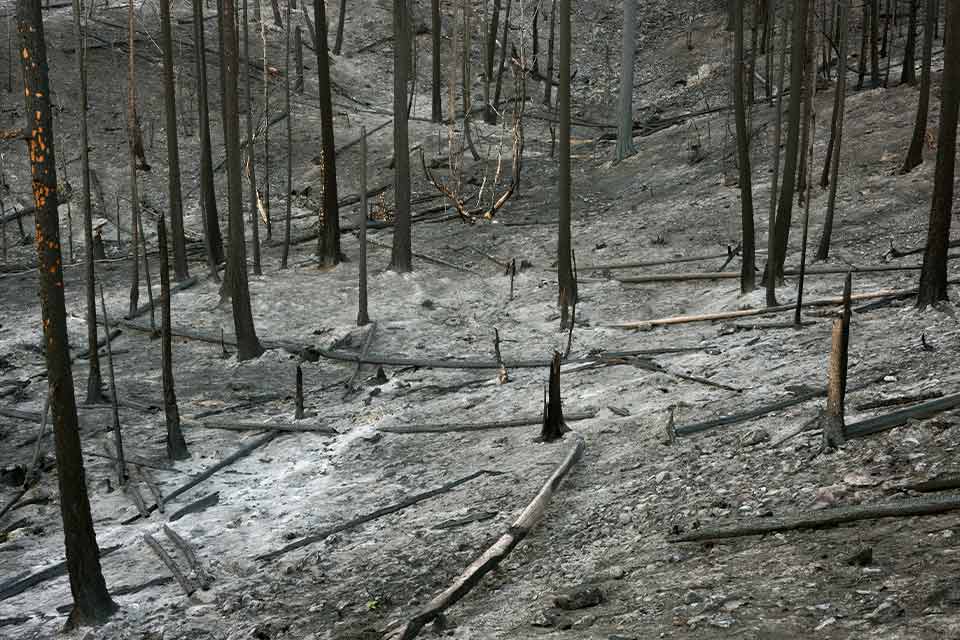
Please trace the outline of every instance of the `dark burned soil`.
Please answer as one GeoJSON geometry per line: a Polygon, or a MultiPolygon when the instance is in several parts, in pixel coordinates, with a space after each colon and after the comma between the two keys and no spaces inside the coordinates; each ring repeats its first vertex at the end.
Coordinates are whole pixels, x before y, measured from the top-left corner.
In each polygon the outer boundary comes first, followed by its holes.
{"type": "MultiPolygon", "coordinates": [[[[678,427],[792,398],[825,385],[833,308],[811,309],[802,328],[756,328],[786,316],[626,331],[617,323],[763,306],[762,291],[740,296],[736,280],[625,284],[614,277],[674,271],[717,271],[725,258],[623,271],[588,270],[589,265],[721,254],[739,238],[739,196],[724,114],[693,118],[638,140],[638,155],[612,166],[612,144],[596,140],[601,131],[583,126],[574,132],[573,236],[581,283],[570,359],[561,376],[565,412],[595,416],[570,423],[587,447],[532,534],[425,637],[484,638],[939,638],[960,636],[960,514],[878,520],[709,543],[671,544],[669,534],[741,519],[907,499],[918,481],[955,471],[960,416],[954,411],[861,439],[828,456],[814,431],[779,442],[819,414],[819,398],[753,420],[663,442],[670,411],[678,427]],[[587,366],[598,352],[652,350],[657,354],[587,366]],[[573,590],[587,608],[556,608],[556,596],[573,590]],[[694,142],[706,157],[689,163],[694,142]]],[[[116,482],[112,461],[103,457],[112,419],[108,407],[80,408],[87,478],[100,547],[120,547],[103,559],[103,572],[121,610],[106,626],[71,633],[76,638],[377,638],[415,613],[509,527],[574,442],[536,443],[539,426],[407,435],[389,430],[400,425],[464,425],[539,416],[548,367],[508,367],[509,382],[499,384],[496,369],[445,369],[399,365],[376,367],[314,357],[303,362],[308,424],[334,428],[337,434],[283,432],[144,519],[116,482]],[[164,522],[192,544],[214,580],[188,598],[142,539],[149,532],[174,552],[162,530],[164,522]],[[457,487],[265,562],[258,555],[482,471],[457,487]],[[172,522],[173,513],[207,496],[206,503],[172,522]]],[[[216,284],[205,279],[173,296],[173,323],[180,329],[227,337],[227,344],[175,339],[176,386],[192,459],[171,465],[164,460],[159,341],[127,325],[113,343],[126,453],[165,495],[262,435],[210,426],[292,424],[295,368],[307,346],[358,353],[368,338],[373,356],[491,361],[496,327],[505,360],[547,360],[567,343],[556,308],[556,163],[550,154],[549,111],[530,105],[521,189],[493,222],[467,225],[438,210],[413,226],[414,273],[388,272],[390,228],[370,229],[370,309],[376,328],[356,329],[358,242],[349,232],[342,237],[348,261],[329,272],[312,266],[313,241],[293,246],[290,270],[279,271],[279,247],[264,245],[263,275],[250,278],[258,334],[271,348],[259,359],[238,363],[229,342],[233,322],[216,284]],[[501,263],[527,261],[511,288],[501,263]]],[[[833,256],[825,266],[917,265],[917,254],[890,260],[888,250],[922,245],[931,191],[932,158],[908,176],[894,175],[910,134],[917,92],[911,87],[850,93],[833,256]]],[[[848,423],[889,411],[864,404],[904,395],[960,392],[960,328],[952,306],[919,312],[907,298],[853,314],[848,423]]],[[[637,56],[640,116],[668,116],[722,104],[722,19],[673,2],[652,12],[637,56]],[[694,49],[686,49],[686,19],[694,25],[694,49]]],[[[129,272],[122,119],[124,52],[91,50],[93,158],[109,206],[98,203],[112,260],[97,265],[112,321],[125,312],[129,272]],[[121,200],[120,241],[116,243],[116,192],[121,200]]],[[[389,3],[363,3],[347,21],[347,45],[335,62],[338,147],[390,119],[390,41],[358,53],[389,33],[389,3]]],[[[45,391],[35,276],[31,272],[2,275],[1,380],[24,388],[3,400],[5,409],[40,412],[45,391]]],[[[50,437],[46,438],[43,480],[0,525],[0,587],[62,561],[63,549],[50,437]]],[[[604,67],[604,46],[617,41],[617,8],[606,2],[577,7],[577,118],[612,121],[607,101],[619,71],[604,67]]],[[[70,594],[66,577],[56,577],[0,602],[0,638],[54,638],[65,621],[70,594]]],[[[155,170],[142,178],[148,229],[165,202],[158,48],[144,35],[138,85],[155,170]]],[[[316,85],[308,70],[307,90],[294,104],[295,236],[313,226],[316,197],[301,192],[318,178],[316,85]]],[[[60,103],[58,153],[72,161],[77,154],[70,14],[61,9],[46,12],[54,88],[60,103]]],[[[197,190],[189,24],[178,24],[185,194],[197,190]]],[[[754,109],[754,174],[760,247],[765,246],[772,108],[754,109]]],[[[0,415],[0,466],[28,464],[37,422],[0,415]]],[[[915,287],[917,270],[855,273],[854,293],[915,287]]],[[[85,344],[81,268],[65,270],[71,341],[85,344]]],[[[488,161],[467,166],[479,185],[492,174],[502,129],[477,122],[475,134],[488,161]]],[[[371,138],[371,187],[390,183],[391,132],[388,126],[371,138]]],[[[273,127],[274,239],[284,194],[282,127],[273,127]]],[[[359,154],[357,145],[337,157],[341,197],[357,192],[359,154]]],[[[28,180],[22,149],[5,148],[11,189],[23,198],[28,180]]],[[[840,295],[844,275],[809,276],[804,295],[810,299],[840,295]]],[[[97,9],[97,35],[121,41],[124,8],[97,9]]],[[[411,138],[433,156],[447,129],[414,119],[411,138]]],[[[833,87],[820,94],[815,164],[822,162],[833,87]]],[[[442,202],[417,169],[415,213],[442,202]]],[[[2,94],[4,128],[21,122],[17,91],[2,94]]],[[[817,240],[827,195],[814,188],[810,234],[817,240]]],[[[282,32],[267,22],[268,56],[281,69],[282,32]]],[[[186,198],[188,236],[200,237],[198,203],[186,198]]],[[[145,35],[157,33],[155,6],[145,3],[139,13],[145,35]]],[[[801,215],[795,215],[789,266],[798,263],[801,215]]],[[[414,115],[429,116],[429,94],[420,93],[414,115]]],[[[85,360],[73,366],[77,389],[85,389],[85,360]]],[[[789,277],[777,297],[794,300],[796,281],[789,277]]],[[[77,203],[73,204],[75,246],[82,251],[77,203]]],[[[11,252],[11,263],[31,259],[27,245],[11,252]]],[[[422,54],[420,89],[427,89],[428,57],[422,54]]],[[[270,102],[279,111],[282,95],[275,79],[270,102]]],[[[69,163],[68,179],[77,182],[78,162],[69,163]]],[[[345,222],[358,216],[353,205],[342,210],[345,222]]],[[[0,504],[15,491],[3,486],[0,504]]]]}

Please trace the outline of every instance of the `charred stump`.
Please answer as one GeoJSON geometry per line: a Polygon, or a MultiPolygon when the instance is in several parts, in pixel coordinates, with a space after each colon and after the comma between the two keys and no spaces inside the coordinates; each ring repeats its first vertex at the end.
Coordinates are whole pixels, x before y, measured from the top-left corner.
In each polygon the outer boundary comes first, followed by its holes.
{"type": "Polygon", "coordinates": [[[850,306],[852,274],[847,273],[844,289],[844,303],[841,318],[835,320],[832,329],[832,346],[828,372],[828,395],[826,413],[823,418],[823,449],[829,451],[843,445],[846,439],[844,417],[848,362],[849,328],[851,315],[850,306]]]}
{"type": "Polygon", "coordinates": [[[548,389],[545,393],[542,428],[539,440],[546,442],[552,442],[563,438],[564,434],[570,430],[564,421],[562,407],[560,387],[560,374],[561,358],[560,353],[555,351],[551,365],[548,389]]]}

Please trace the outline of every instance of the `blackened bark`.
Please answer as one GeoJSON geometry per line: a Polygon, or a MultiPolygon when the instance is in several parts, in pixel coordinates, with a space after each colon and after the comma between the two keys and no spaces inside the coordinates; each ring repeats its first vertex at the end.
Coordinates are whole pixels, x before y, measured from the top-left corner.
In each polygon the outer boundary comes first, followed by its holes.
{"type": "Polygon", "coordinates": [[[543,104],[549,107],[551,103],[554,63],[555,35],[557,0],[553,0],[551,9],[549,35],[548,40],[548,52],[544,82],[545,83],[543,104]]]}
{"type": "Polygon", "coordinates": [[[908,0],[909,4],[909,17],[907,38],[902,65],[901,80],[901,84],[908,84],[912,85],[916,84],[915,58],[916,40],[916,34],[918,18],[918,12],[920,0],[908,0]]]}
{"type": "Polygon", "coordinates": [[[253,96],[250,75],[248,0],[243,0],[242,9],[243,32],[244,90],[246,113],[245,121],[246,125],[247,147],[247,174],[249,185],[248,192],[249,196],[250,218],[252,232],[253,272],[256,276],[262,275],[259,233],[258,198],[256,182],[256,147],[253,137],[253,96]]]}
{"type": "Polygon", "coordinates": [[[922,58],[920,92],[916,119],[910,146],[900,173],[907,173],[922,163],[923,147],[925,142],[929,109],[931,78],[931,67],[934,33],[937,17],[934,0],[927,0],[925,9],[926,13],[922,58]]]}
{"type": "Polygon", "coordinates": [[[440,66],[441,50],[441,33],[440,0],[431,0],[431,25],[432,47],[432,98],[431,121],[438,123],[442,121],[441,82],[441,70],[440,66]]]}
{"type": "Polygon", "coordinates": [[[289,117],[291,104],[290,99],[291,92],[290,71],[290,3],[288,2],[286,8],[287,27],[285,31],[285,109],[287,114],[286,123],[286,178],[284,234],[283,247],[281,259],[281,269],[287,269],[290,244],[291,226],[292,191],[292,118],[289,117]]]}
{"type": "Polygon", "coordinates": [[[411,60],[409,13],[407,0],[393,0],[394,53],[394,151],[395,165],[394,186],[396,218],[390,268],[398,272],[408,272],[412,270],[412,253],[410,227],[410,175],[407,100],[407,82],[410,72],[411,60]]]}
{"type": "Polygon", "coordinates": [[[331,81],[330,81],[327,20],[325,10],[325,0],[314,0],[314,14],[317,32],[317,61],[321,126],[321,162],[323,182],[322,207],[322,224],[319,235],[318,258],[321,267],[329,267],[337,265],[341,259],[338,194],[337,186],[331,81]]]}
{"type": "Polygon", "coordinates": [[[212,163],[207,72],[205,57],[205,35],[203,11],[203,3],[193,1],[194,49],[197,85],[197,97],[200,152],[200,203],[203,216],[204,236],[208,261],[212,274],[216,275],[216,266],[224,260],[223,245],[213,176],[212,163]]]}
{"type": "Polygon", "coordinates": [[[571,120],[571,95],[570,82],[571,60],[571,41],[570,0],[560,0],[559,35],[560,39],[559,60],[559,77],[560,83],[558,91],[559,127],[559,173],[558,177],[559,197],[558,263],[558,280],[559,286],[558,299],[561,315],[561,329],[567,329],[569,309],[577,302],[577,284],[572,271],[571,251],[572,247],[571,232],[571,200],[572,196],[570,146],[571,120]]]}
{"type": "Polygon", "coordinates": [[[182,460],[190,457],[180,424],[180,419],[174,384],[172,353],[170,289],[169,267],[165,218],[161,214],[157,227],[160,262],[161,306],[161,356],[163,397],[166,426],[166,445],[167,455],[170,460],[182,460]]]}
{"type": "Polygon", "coordinates": [[[162,57],[163,61],[162,77],[165,113],[165,121],[168,167],[168,194],[174,258],[174,270],[176,280],[181,281],[189,278],[183,222],[183,214],[177,124],[176,99],[173,66],[173,47],[170,20],[170,0],[159,0],[160,10],[162,57]]]}
{"type": "Polygon", "coordinates": [[[334,55],[340,55],[342,51],[344,29],[346,9],[346,0],[340,0],[336,36],[333,52],[334,55]]]}
{"type": "MultiPolygon", "coordinates": [[[[745,95],[744,32],[743,4],[738,1],[735,6],[734,19],[734,36],[735,40],[733,86],[735,109],[739,178],[741,197],[742,252],[741,280],[741,293],[747,293],[755,290],[755,249],[752,182],[749,142],[750,135],[746,115],[748,99],[745,95]]],[[[630,4],[634,0],[625,0],[630,4]]]]}
{"type": "Polygon", "coordinates": [[[40,297],[51,414],[53,423],[61,513],[64,525],[66,560],[74,605],[67,626],[103,622],[117,609],[107,591],[99,560],[99,552],[90,511],[78,428],[77,411],[70,362],[59,229],[56,165],[47,60],[40,0],[20,0],[17,4],[17,17],[27,118],[26,127],[34,197],[40,297]]]}

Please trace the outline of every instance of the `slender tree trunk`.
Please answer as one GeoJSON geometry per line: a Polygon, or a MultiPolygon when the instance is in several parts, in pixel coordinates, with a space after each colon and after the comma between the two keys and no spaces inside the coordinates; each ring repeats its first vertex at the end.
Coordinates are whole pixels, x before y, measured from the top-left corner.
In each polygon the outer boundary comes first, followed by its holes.
{"type": "Polygon", "coordinates": [[[92,221],[88,131],[87,114],[88,108],[86,62],[86,39],[85,28],[81,21],[81,9],[79,0],[73,0],[73,15],[74,29],[77,40],[76,50],[79,81],[80,141],[82,185],[81,202],[83,218],[85,249],[85,289],[88,357],[89,369],[85,403],[92,404],[103,402],[102,379],[99,356],[95,285],[95,254],[92,221]]]}
{"type": "Polygon", "coordinates": [[[947,1],[944,34],[945,48],[941,106],[933,196],[929,220],[928,233],[919,287],[917,306],[922,308],[940,301],[948,300],[947,283],[947,259],[954,194],[958,117],[960,109],[960,7],[956,0],[947,1]]]}
{"type": "Polygon", "coordinates": [[[559,173],[558,177],[559,197],[558,268],[559,293],[558,302],[561,313],[561,329],[565,329],[573,319],[569,318],[569,309],[577,303],[577,284],[572,271],[571,211],[572,185],[570,149],[571,115],[571,90],[570,85],[571,63],[571,0],[560,0],[559,33],[560,40],[559,57],[559,81],[558,98],[559,120],[559,173]]]}
{"type": "Polygon", "coordinates": [[[771,306],[777,306],[776,293],[777,278],[773,277],[776,251],[776,239],[775,228],[780,169],[780,150],[782,138],[783,104],[783,95],[785,88],[785,74],[787,55],[787,46],[790,39],[789,28],[790,18],[789,7],[784,7],[782,25],[781,43],[779,55],[778,87],[777,92],[774,131],[774,140],[772,146],[772,170],[770,196],[768,215],[768,234],[767,243],[768,255],[766,267],[766,305],[771,306]]]}
{"type": "Polygon", "coordinates": [[[470,22],[470,15],[473,7],[465,0],[462,4],[463,16],[462,86],[463,112],[463,119],[462,123],[466,144],[470,151],[475,162],[480,161],[480,156],[474,145],[470,126],[472,118],[472,69],[471,65],[472,29],[470,22]]]}
{"type": "Polygon", "coordinates": [[[168,194],[174,258],[174,270],[176,280],[181,281],[189,278],[183,222],[182,195],[181,191],[176,104],[173,63],[173,46],[170,19],[170,0],[159,0],[160,10],[162,56],[163,60],[162,78],[163,86],[168,167],[168,194]]]}
{"type": "Polygon", "coordinates": [[[541,0],[536,1],[532,22],[532,72],[535,77],[539,75],[540,71],[539,56],[540,49],[539,32],[539,22],[540,12],[542,4],[541,0]]]}
{"type": "Polygon", "coordinates": [[[227,277],[227,287],[230,293],[238,348],[237,358],[241,361],[257,357],[264,352],[256,333],[252,312],[248,285],[242,195],[243,190],[242,163],[239,135],[239,104],[238,91],[239,49],[237,40],[235,0],[222,0],[224,66],[224,130],[228,184],[229,224],[229,243],[227,277]]]}
{"type": "Polygon", "coordinates": [[[543,104],[549,107],[551,104],[551,100],[554,72],[555,29],[556,25],[556,18],[557,0],[553,0],[551,11],[548,44],[548,53],[544,83],[545,83],[543,104]]]}
{"type": "Polygon", "coordinates": [[[410,225],[410,174],[407,103],[407,82],[410,72],[410,34],[409,13],[407,0],[393,0],[394,64],[394,189],[396,214],[391,261],[391,269],[398,272],[408,272],[412,270],[412,255],[410,225]]]}
{"type": "Polygon", "coordinates": [[[139,207],[139,195],[137,181],[137,147],[142,145],[136,104],[134,1],[128,0],[128,52],[127,131],[129,155],[129,174],[130,191],[132,248],[131,273],[131,286],[129,296],[129,316],[133,316],[137,310],[139,299],[139,248],[140,244],[138,226],[140,214],[139,207]]]}
{"type": "Polygon", "coordinates": [[[501,50],[494,97],[494,111],[499,113],[502,88],[502,84],[503,76],[506,64],[506,59],[508,44],[510,17],[512,5],[512,0],[507,0],[504,16],[504,22],[502,34],[501,50]]]}
{"type": "Polygon", "coordinates": [[[809,0],[808,28],[804,51],[804,80],[805,84],[804,95],[803,117],[801,130],[800,157],[798,165],[797,192],[798,203],[802,204],[807,191],[808,175],[808,164],[807,160],[813,115],[815,109],[816,69],[816,50],[815,46],[816,24],[815,0],[809,0]]]}
{"type": "Polygon", "coordinates": [[[301,27],[297,24],[294,34],[294,46],[296,70],[296,81],[294,87],[297,93],[303,94],[305,86],[305,81],[303,59],[303,47],[302,42],[301,27]]]}
{"type": "Polygon", "coordinates": [[[242,9],[243,35],[243,71],[246,114],[247,159],[246,172],[249,183],[249,201],[252,235],[253,265],[253,273],[258,276],[262,275],[261,260],[261,251],[259,237],[259,220],[257,187],[255,166],[256,162],[256,147],[253,136],[253,119],[254,103],[250,77],[248,0],[243,0],[242,9]]]}
{"type": "MultiPolygon", "coordinates": [[[[275,25],[279,27],[283,26],[278,0],[271,0],[271,4],[275,23],[275,25]]],[[[289,0],[287,1],[295,4],[294,0],[289,0]]],[[[289,22],[287,24],[289,27],[289,22]]]]}
{"type": "MultiPolygon", "coordinates": [[[[743,2],[735,2],[735,34],[733,88],[735,107],[739,176],[741,196],[742,249],[741,284],[741,293],[747,293],[755,290],[755,248],[751,166],[749,144],[750,133],[747,125],[746,108],[747,97],[744,90],[745,67],[743,2]]],[[[633,0],[627,0],[631,5],[633,0]]]]}
{"type": "Polygon", "coordinates": [[[344,30],[346,7],[346,0],[340,0],[336,36],[333,54],[338,56],[341,55],[342,49],[344,30]]]}
{"type": "Polygon", "coordinates": [[[841,36],[839,45],[840,67],[836,90],[836,98],[834,107],[833,126],[836,131],[831,133],[832,143],[832,155],[828,153],[828,159],[825,164],[825,168],[829,166],[831,171],[830,188],[827,210],[825,216],[824,225],[816,256],[819,261],[826,260],[829,255],[834,218],[839,175],[840,154],[842,147],[846,90],[846,62],[848,47],[848,39],[850,0],[842,0],[840,5],[841,11],[840,21],[841,29],[841,36]]]}
{"type": "Polygon", "coordinates": [[[42,14],[39,0],[19,0],[16,8],[25,98],[26,121],[35,213],[40,297],[51,414],[53,424],[61,514],[63,518],[66,560],[74,606],[68,620],[68,626],[103,622],[117,609],[107,590],[100,566],[98,549],[86,486],[69,352],[62,263],[59,232],[57,181],[50,90],[42,14]]]}
{"type": "Polygon", "coordinates": [[[796,183],[798,152],[802,114],[804,46],[809,14],[809,4],[807,0],[798,0],[794,22],[791,50],[791,63],[790,102],[789,117],[782,184],[775,227],[775,236],[774,253],[768,259],[775,269],[767,276],[780,279],[783,269],[788,244],[792,213],[794,191],[796,183]]]}
{"type": "MultiPolygon", "coordinates": [[[[265,125],[263,146],[264,152],[264,186],[263,193],[264,213],[267,241],[272,240],[271,190],[271,165],[270,142],[270,120],[271,116],[270,101],[270,83],[267,50],[266,24],[261,21],[261,38],[263,50],[264,118],[265,125]]],[[[259,6],[259,0],[255,0],[255,6],[259,6]]]]}
{"type": "Polygon", "coordinates": [[[224,260],[223,246],[213,174],[206,61],[204,19],[202,2],[193,2],[194,49],[196,70],[200,155],[200,202],[203,215],[204,235],[208,260],[213,277],[216,278],[217,271],[216,266],[224,260]]]}
{"type": "Polygon", "coordinates": [[[870,45],[871,67],[871,80],[874,87],[880,86],[880,74],[878,40],[879,40],[879,0],[866,0],[870,5],[870,45]]]}
{"type": "Polygon", "coordinates": [[[367,237],[368,212],[367,191],[367,150],[366,127],[361,127],[361,135],[360,202],[360,210],[358,218],[359,238],[359,273],[358,296],[358,307],[357,326],[369,325],[367,281],[367,237]]]}
{"type": "Polygon", "coordinates": [[[908,173],[922,163],[923,148],[926,136],[930,97],[932,52],[935,26],[937,22],[937,16],[934,0],[926,0],[924,35],[921,72],[920,92],[917,113],[911,143],[901,170],[903,174],[908,173]]]}
{"type": "Polygon", "coordinates": [[[905,84],[916,85],[915,57],[917,24],[918,20],[918,11],[921,0],[907,0],[909,4],[909,17],[907,39],[904,53],[900,83],[905,84]]]}
{"type": "Polygon", "coordinates": [[[332,99],[327,38],[327,23],[325,11],[325,0],[314,0],[314,16],[318,33],[317,60],[321,126],[321,162],[323,181],[323,218],[319,238],[318,255],[320,267],[331,267],[337,265],[341,258],[339,216],[332,99]]]}
{"type": "Polygon", "coordinates": [[[858,81],[856,87],[858,90],[863,88],[866,72],[869,53],[869,40],[870,8],[870,0],[861,0],[862,13],[861,40],[860,53],[858,59],[858,81]]]}
{"type": "Polygon", "coordinates": [[[284,75],[285,89],[285,110],[288,115],[286,119],[286,175],[285,208],[284,237],[280,269],[287,269],[290,244],[292,196],[292,119],[289,115],[291,106],[290,97],[291,93],[290,70],[290,2],[286,6],[285,47],[285,71],[284,75]]]}
{"type": "Polygon", "coordinates": [[[441,29],[440,0],[431,0],[431,25],[432,47],[432,99],[431,120],[437,124],[442,121],[441,82],[441,68],[440,64],[441,56],[441,29]]]}
{"type": "Polygon", "coordinates": [[[617,161],[621,161],[637,152],[633,142],[633,110],[634,64],[636,48],[636,0],[624,0],[623,6],[622,63],[621,70],[620,101],[616,155],[617,161]]]}
{"type": "Polygon", "coordinates": [[[493,80],[496,43],[501,7],[501,0],[492,0],[492,12],[486,39],[484,67],[484,89],[485,93],[484,120],[489,124],[496,124],[497,116],[491,102],[491,85],[493,80]]]}
{"type": "Polygon", "coordinates": [[[189,457],[186,443],[180,426],[180,419],[174,385],[172,354],[170,286],[165,216],[161,215],[158,221],[158,241],[160,256],[161,311],[162,324],[161,335],[162,381],[166,428],[166,445],[167,455],[170,460],[182,460],[189,457]]]}

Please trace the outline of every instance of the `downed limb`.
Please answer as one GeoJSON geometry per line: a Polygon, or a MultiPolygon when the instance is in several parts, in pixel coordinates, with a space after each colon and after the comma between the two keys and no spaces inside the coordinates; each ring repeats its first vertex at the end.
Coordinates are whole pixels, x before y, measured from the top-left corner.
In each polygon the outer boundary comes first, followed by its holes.
{"type": "Polygon", "coordinates": [[[345,391],[343,397],[344,400],[352,394],[356,389],[356,381],[361,371],[363,364],[363,360],[368,354],[373,341],[374,336],[377,329],[377,322],[373,321],[369,326],[366,333],[360,356],[357,361],[353,372],[345,385],[345,391]]]}
{"type": "Polygon", "coordinates": [[[422,629],[444,611],[464,597],[488,573],[498,566],[543,518],[548,504],[573,466],[581,457],[585,447],[582,437],[576,435],[574,444],[531,502],[507,531],[443,591],[432,599],[422,610],[417,613],[402,627],[384,636],[389,640],[410,640],[416,637],[422,629]]]}
{"type": "MultiPolygon", "coordinates": [[[[383,432],[398,434],[443,433],[466,432],[530,426],[541,424],[543,419],[542,415],[531,415],[511,420],[473,423],[469,424],[458,424],[444,423],[399,425],[380,427],[376,430],[383,432]]],[[[568,413],[564,415],[564,421],[574,421],[591,419],[597,416],[597,410],[568,413]]]]}
{"type": "Polygon", "coordinates": [[[499,475],[499,472],[494,472],[487,470],[481,470],[445,484],[437,488],[421,493],[412,495],[390,506],[384,507],[341,524],[324,529],[295,541],[277,550],[257,556],[255,560],[264,561],[272,560],[291,551],[305,547],[320,541],[333,534],[341,532],[390,514],[398,512],[410,506],[450,491],[472,480],[485,475],[499,475]]]}
{"type": "MultiPolygon", "coordinates": [[[[741,423],[784,409],[801,404],[813,399],[827,396],[827,388],[822,388],[800,394],[795,397],[761,406],[738,414],[725,415],[718,418],[676,427],[674,432],[679,436],[685,436],[713,429],[717,427],[741,423]]],[[[860,390],[883,380],[883,375],[847,389],[851,392],[860,390]]]]}
{"type": "Polygon", "coordinates": [[[166,566],[177,581],[187,596],[191,596],[196,591],[197,587],[195,583],[186,576],[183,573],[172,558],[154,538],[147,532],[142,538],[166,566]]]}
{"type": "MultiPolygon", "coordinates": [[[[650,274],[617,278],[619,282],[632,284],[666,282],[704,280],[736,279],[740,277],[740,272],[719,271],[721,272],[693,272],[650,274]]],[[[804,276],[819,275],[840,275],[848,273],[904,271],[921,269],[921,265],[871,265],[863,267],[823,267],[819,268],[813,267],[804,270],[804,276]]],[[[785,276],[800,276],[800,271],[796,269],[788,269],[783,272],[785,276]]]]}
{"type": "Polygon", "coordinates": [[[206,421],[198,422],[185,420],[183,424],[188,427],[242,431],[259,431],[292,432],[310,432],[337,435],[338,431],[332,427],[317,424],[301,423],[266,423],[206,421]]]}
{"type": "Polygon", "coordinates": [[[204,590],[208,589],[213,580],[213,576],[209,573],[199,560],[193,547],[177,533],[166,524],[163,524],[163,531],[184,557],[200,584],[200,588],[204,590]]]}
{"type": "Polygon", "coordinates": [[[915,394],[910,394],[880,399],[859,404],[855,408],[859,411],[863,411],[916,403],[936,399],[943,397],[943,393],[939,391],[934,391],[915,394]]]}
{"type": "MultiPolygon", "coordinates": [[[[269,431],[248,443],[223,460],[209,467],[180,487],[169,494],[164,499],[164,505],[190,490],[209,478],[222,469],[245,457],[261,446],[273,440],[279,432],[275,431],[269,431]]],[[[130,524],[140,518],[139,514],[125,520],[122,524],[130,524]]],[[[158,505],[152,505],[147,510],[151,512],[156,509],[158,505]]]]}
{"type": "Polygon", "coordinates": [[[912,419],[918,420],[929,418],[940,413],[960,407],[960,393],[950,395],[904,409],[872,418],[866,419],[846,426],[846,438],[866,437],[905,424],[912,419]]]}
{"type": "MultiPolygon", "coordinates": [[[[176,284],[170,288],[170,296],[176,293],[194,286],[199,282],[199,277],[194,275],[176,284]]],[[[159,294],[151,301],[147,304],[137,308],[135,312],[127,317],[129,320],[140,316],[152,310],[156,304],[160,304],[162,301],[159,294]]]]}
{"type": "MultiPolygon", "coordinates": [[[[48,580],[62,576],[67,574],[67,568],[66,561],[63,561],[36,572],[22,577],[15,578],[0,584],[0,601],[16,596],[31,588],[48,580]]],[[[100,550],[99,556],[101,559],[120,549],[121,545],[108,547],[100,550]]]]}
{"type": "MultiPolygon", "coordinates": [[[[769,307],[695,315],[678,316],[640,321],[635,321],[605,325],[610,328],[629,329],[645,329],[653,327],[731,319],[756,316],[771,315],[786,312],[795,311],[796,304],[789,304],[769,307]]],[[[871,300],[884,298],[908,297],[917,294],[918,290],[914,289],[889,289],[852,295],[851,301],[871,300]]],[[[841,305],[844,301],[842,296],[807,301],[802,304],[804,308],[841,305]]]]}
{"type": "Polygon", "coordinates": [[[940,514],[960,509],[960,495],[899,500],[895,502],[834,508],[810,513],[778,517],[766,517],[751,519],[743,523],[702,529],[684,534],[668,537],[669,543],[690,542],[750,536],[792,530],[821,528],[854,521],[892,517],[907,517],[940,514]]]}

